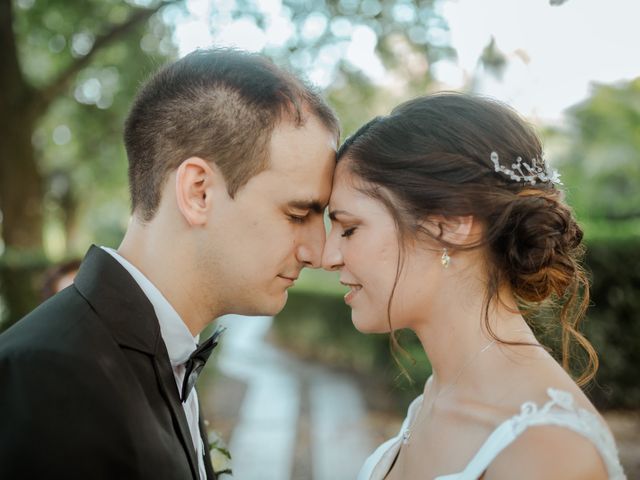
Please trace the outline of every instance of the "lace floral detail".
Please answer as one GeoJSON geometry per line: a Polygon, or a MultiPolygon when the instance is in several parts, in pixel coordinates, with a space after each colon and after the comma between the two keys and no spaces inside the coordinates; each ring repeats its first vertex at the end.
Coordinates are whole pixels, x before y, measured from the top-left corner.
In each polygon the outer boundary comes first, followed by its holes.
{"type": "Polygon", "coordinates": [[[546,391],[552,401],[552,402],[565,409],[573,411],[574,409],[574,402],[573,397],[570,393],[560,390],[550,388],[546,391]]]}
{"type": "Polygon", "coordinates": [[[526,402],[521,406],[520,413],[512,418],[511,426],[515,437],[523,433],[528,427],[536,425],[555,425],[568,428],[588,438],[593,442],[604,459],[609,475],[610,480],[624,480],[626,477],[620,464],[617,449],[614,438],[598,416],[585,409],[576,407],[573,396],[568,392],[550,388],[546,391],[550,400],[541,407],[533,402],[526,402]]]}
{"type": "MultiPolygon", "coordinates": [[[[569,429],[582,435],[593,443],[599,452],[606,466],[610,480],[627,480],[620,463],[614,439],[607,427],[598,415],[577,406],[572,395],[565,391],[549,388],[547,394],[550,400],[540,407],[535,402],[527,402],[522,405],[518,414],[502,422],[489,436],[467,465],[463,471],[438,477],[433,480],[475,480],[481,477],[497,456],[530,426],[554,425],[569,429]]],[[[407,425],[414,419],[416,409],[421,405],[422,394],[410,405],[408,414],[398,436],[381,445],[365,463],[357,480],[383,480],[387,475],[401,447],[403,438],[411,435],[407,425]]]]}

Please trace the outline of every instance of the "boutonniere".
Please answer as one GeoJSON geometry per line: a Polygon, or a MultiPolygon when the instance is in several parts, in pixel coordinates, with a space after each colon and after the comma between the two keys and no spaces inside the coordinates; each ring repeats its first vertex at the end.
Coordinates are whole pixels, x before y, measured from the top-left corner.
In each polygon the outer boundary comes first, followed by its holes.
{"type": "Polygon", "coordinates": [[[224,475],[222,474],[232,475],[231,460],[231,456],[226,444],[217,431],[211,431],[208,436],[209,444],[209,453],[213,469],[216,475],[224,475]]]}

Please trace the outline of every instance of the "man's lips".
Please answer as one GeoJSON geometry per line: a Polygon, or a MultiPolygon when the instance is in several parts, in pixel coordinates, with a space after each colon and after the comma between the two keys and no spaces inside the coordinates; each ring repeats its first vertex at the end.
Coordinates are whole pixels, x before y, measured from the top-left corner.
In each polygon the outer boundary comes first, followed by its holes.
{"type": "Polygon", "coordinates": [[[294,283],[298,278],[298,276],[296,275],[278,275],[278,277],[282,278],[282,279],[290,281],[292,283],[294,283]]]}

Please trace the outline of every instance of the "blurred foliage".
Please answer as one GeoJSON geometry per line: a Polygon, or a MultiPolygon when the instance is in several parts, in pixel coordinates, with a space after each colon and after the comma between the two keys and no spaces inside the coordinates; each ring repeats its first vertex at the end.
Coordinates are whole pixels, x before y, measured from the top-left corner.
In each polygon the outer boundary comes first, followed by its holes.
{"type": "Polygon", "coordinates": [[[0,245],[0,317],[12,322],[34,307],[38,300],[37,290],[38,270],[32,267],[86,251],[87,245],[98,233],[106,245],[118,244],[126,225],[127,209],[126,163],[121,138],[121,125],[137,86],[158,64],[175,55],[176,49],[168,40],[171,30],[157,13],[161,7],[176,2],[124,2],[120,0],[92,0],[76,3],[53,0],[47,2],[0,0],[0,44],[5,56],[4,68],[0,72],[0,84],[4,92],[0,104],[0,199],[2,238],[0,245]]]}
{"type": "Polygon", "coordinates": [[[640,236],[626,238],[594,239],[589,242],[586,262],[592,275],[591,306],[585,326],[586,333],[599,353],[601,365],[593,387],[589,393],[597,406],[605,407],[640,408],[640,386],[637,369],[640,364],[640,289],[640,236]]]}
{"type": "MultiPolygon", "coordinates": [[[[295,31],[284,48],[265,48],[264,52],[280,64],[291,68],[303,77],[308,76],[312,67],[320,62],[326,65],[330,78],[325,92],[331,104],[338,112],[344,135],[350,134],[366,121],[374,116],[388,113],[394,105],[414,96],[426,93],[433,80],[430,73],[430,65],[440,60],[455,57],[455,52],[449,44],[449,29],[440,12],[440,0],[284,0],[285,15],[289,15],[295,26],[295,31]],[[385,70],[385,86],[376,85],[353,64],[354,56],[349,53],[349,43],[354,35],[363,35],[367,33],[375,35],[375,50],[385,70]]],[[[236,2],[237,8],[243,12],[239,15],[246,15],[245,2],[236,2]]]]}
{"type": "Polygon", "coordinates": [[[614,85],[599,85],[595,87],[592,96],[583,102],[569,109],[568,116],[572,128],[568,131],[555,132],[561,135],[565,144],[559,159],[567,190],[568,201],[575,209],[579,218],[584,220],[589,234],[607,236],[611,228],[617,236],[627,234],[640,236],[640,77],[632,81],[614,85]]]}
{"type": "MultiPolygon", "coordinates": [[[[123,121],[134,94],[141,82],[161,64],[176,55],[177,50],[170,40],[171,28],[157,15],[98,51],[89,64],[78,72],[66,90],[56,97],[38,123],[32,137],[39,169],[45,181],[43,204],[45,224],[62,229],[62,245],[49,246],[47,253],[56,257],[70,252],[83,253],[89,240],[106,237],[109,244],[117,242],[125,228],[128,199],[125,155],[121,137],[123,121]]],[[[118,0],[96,0],[77,3],[59,1],[41,2],[15,1],[14,26],[21,66],[27,81],[36,88],[45,88],[88,53],[98,38],[121,25],[137,11],[142,11],[135,3],[118,0]]]]}

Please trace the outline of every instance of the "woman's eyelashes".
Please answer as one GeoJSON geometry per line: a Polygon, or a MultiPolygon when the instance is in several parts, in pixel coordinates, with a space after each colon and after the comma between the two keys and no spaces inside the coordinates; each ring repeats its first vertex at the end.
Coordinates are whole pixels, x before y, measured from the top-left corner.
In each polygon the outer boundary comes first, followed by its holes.
{"type": "Polygon", "coordinates": [[[345,229],[341,235],[343,237],[348,237],[352,236],[355,231],[357,227],[353,227],[345,229]]]}

